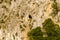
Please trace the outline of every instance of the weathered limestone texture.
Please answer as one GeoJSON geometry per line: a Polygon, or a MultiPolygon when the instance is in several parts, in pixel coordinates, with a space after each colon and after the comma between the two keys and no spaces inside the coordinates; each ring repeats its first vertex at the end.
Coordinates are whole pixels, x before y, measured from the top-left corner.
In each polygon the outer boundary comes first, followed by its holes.
{"type": "MultiPolygon", "coordinates": [[[[56,23],[60,25],[60,11],[58,11],[55,17],[53,17],[49,14],[52,14],[54,7],[53,9],[52,4],[55,2],[52,0],[0,0],[0,40],[28,40],[27,34],[29,30],[30,31],[32,29],[40,26],[42,28],[43,27],[42,22],[44,22],[45,19],[50,18],[56,23]]],[[[56,5],[59,10],[60,10],[60,0],[58,0],[56,1],[57,5],[56,5]]]]}

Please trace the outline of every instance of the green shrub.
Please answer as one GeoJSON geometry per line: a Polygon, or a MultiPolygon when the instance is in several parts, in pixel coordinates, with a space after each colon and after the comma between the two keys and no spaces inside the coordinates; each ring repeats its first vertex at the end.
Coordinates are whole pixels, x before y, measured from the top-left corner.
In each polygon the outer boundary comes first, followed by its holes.
{"type": "Polygon", "coordinates": [[[38,27],[34,29],[32,29],[32,30],[28,32],[29,39],[32,40],[43,40],[43,32],[42,34],[41,29],[42,28],[38,27]]]}
{"type": "Polygon", "coordinates": [[[45,29],[47,36],[48,37],[43,37],[43,34],[40,27],[38,27],[34,29],[33,29],[30,31],[28,33],[29,40],[60,40],[60,29],[59,25],[54,23],[54,22],[49,18],[45,20],[43,24],[43,28],[45,29]]]}
{"type": "Polygon", "coordinates": [[[47,18],[43,24],[44,29],[45,29],[48,36],[46,39],[49,40],[58,40],[56,39],[60,38],[60,29],[59,25],[55,24],[49,17],[48,20],[47,18]]]}

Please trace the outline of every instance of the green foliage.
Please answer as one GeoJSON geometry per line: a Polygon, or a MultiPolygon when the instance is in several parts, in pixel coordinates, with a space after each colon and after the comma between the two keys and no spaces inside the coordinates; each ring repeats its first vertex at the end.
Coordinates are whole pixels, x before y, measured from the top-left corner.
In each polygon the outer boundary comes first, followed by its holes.
{"type": "Polygon", "coordinates": [[[28,32],[29,39],[32,40],[42,40],[43,38],[43,32],[42,34],[41,29],[42,28],[38,27],[34,29],[32,29],[32,30],[28,32]]]}
{"type": "Polygon", "coordinates": [[[54,18],[58,13],[58,8],[56,0],[54,0],[54,3],[52,4],[53,12],[51,14],[54,18]]]}
{"type": "Polygon", "coordinates": [[[56,40],[56,37],[47,37],[46,40],[56,40]]]}
{"type": "Polygon", "coordinates": [[[45,29],[47,36],[48,37],[43,37],[43,33],[41,32],[41,28],[39,27],[36,28],[31,30],[31,31],[28,32],[29,39],[32,40],[60,40],[60,29],[59,25],[54,23],[50,18],[49,18],[45,20],[43,24],[43,28],[45,29]]]}
{"type": "Polygon", "coordinates": [[[54,29],[55,29],[55,25],[51,19],[50,18],[44,21],[46,22],[42,23],[45,25],[43,25],[49,37],[50,36],[56,36],[57,33],[56,32],[54,29]]]}
{"type": "Polygon", "coordinates": [[[47,39],[48,40],[58,40],[56,39],[60,38],[60,29],[59,25],[55,24],[49,17],[48,20],[47,18],[43,24],[44,27],[48,36],[47,39]]]}

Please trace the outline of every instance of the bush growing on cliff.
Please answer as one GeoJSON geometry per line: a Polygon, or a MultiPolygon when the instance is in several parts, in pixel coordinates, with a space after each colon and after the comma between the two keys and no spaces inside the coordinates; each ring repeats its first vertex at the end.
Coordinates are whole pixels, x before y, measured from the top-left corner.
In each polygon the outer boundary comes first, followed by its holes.
{"type": "Polygon", "coordinates": [[[42,32],[40,27],[38,27],[34,29],[33,28],[30,32],[29,30],[28,36],[30,40],[60,40],[60,29],[59,25],[54,23],[50,18],[49,18],[45,20],[43,24],[43,28],[45,29],[47,36],[48,37],[43,37],[43,32],[42,32]]]}
{"type": "Polygon", "coordinates": [[[41,31],[41,28],[39,27],[36,28],[31,30],[28,34],[30,40],[42,40],[43,38],[43,36],[41,35],[43,35],[41,31]]]}
{"type": "Polygon", "coordinates": [[[48,20],[47,18],[43,24],[44,29],[45,28],[47,35],[48,35],[47,40],[56,40],[60,38],[60,29],[59,25],[55,24],[49,17],[48,20]]]}

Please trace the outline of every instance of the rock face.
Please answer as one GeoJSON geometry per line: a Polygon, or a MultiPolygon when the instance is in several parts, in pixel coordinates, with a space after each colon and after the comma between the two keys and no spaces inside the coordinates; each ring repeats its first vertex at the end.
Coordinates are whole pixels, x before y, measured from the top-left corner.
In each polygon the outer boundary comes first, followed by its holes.
{"type": "MultiPolygon", "coordinates": [[[[54,22],[60,25],[60,0],[57,0],[54,2],[54,0],[0,0],[0,40],[28,40],[27,34],[29,30],[30,31],[32,29],[40,26],[42,28],[43,27],[42,23],[43,23],[45,19],[51,18],[54,22]],[[55,5],[58,9],[58,11],[56,15],[55,17],[54,15],[54,17],[49,14],[54,14],[52,13],[54,8],[52,7],[53,3],[54,3],[55,3],[56,1],[57,5],[55,5]]],[[[56,10],[56,9],[55,8],[55,10],[56,10]]]]}

